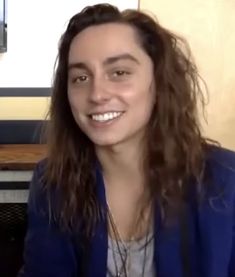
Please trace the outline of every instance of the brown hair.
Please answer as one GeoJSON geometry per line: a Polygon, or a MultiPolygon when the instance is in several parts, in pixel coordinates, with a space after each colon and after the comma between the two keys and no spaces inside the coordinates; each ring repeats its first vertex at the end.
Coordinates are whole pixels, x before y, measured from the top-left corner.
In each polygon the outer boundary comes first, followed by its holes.
{"type": "MultiPolygon", "coordinates": [[[[187,189],[189,179],[198,180],[203,168],[205,139],[201,135],[198,119],[197,104],[198,99],[203,103],[203,95],[196,66],[192,63],[186,42],[161,26],[151,16],[136,10],[126,10],[121,12],[116,8],[106,3],[87,7],[72,17],[65,32],[60,41],[58,58],[56,67],[50,113],[50,121],[48,135],[48,155],[46,173],[46,187],[49,191],[54,186],[60,194],[58,213],[59,220],[64,228],[69,228],[74,225],[78,218],[85,219],[87,234],[91,231],[101,216],[101,209],[95,193],[95,183],[94,166],[96,159],[92,142],[87,137],[79,128],[73,117],[68,100],[67,91],[68,65],[68,55],[71,42],[75,36],[89,26],[114,22],[133,26],[136,30],[143,48],[150,57],[154,65],[154,71],[156,87],[156,96],[157,100],[149,124],[147,134],[147,154],[144,160],[145,164],[146,179],[154,199],[158,199],[163,209],[171,211],[177,210],[187,189]]],[[[199,182],[194,183],[199,186],[199,182]]]]}

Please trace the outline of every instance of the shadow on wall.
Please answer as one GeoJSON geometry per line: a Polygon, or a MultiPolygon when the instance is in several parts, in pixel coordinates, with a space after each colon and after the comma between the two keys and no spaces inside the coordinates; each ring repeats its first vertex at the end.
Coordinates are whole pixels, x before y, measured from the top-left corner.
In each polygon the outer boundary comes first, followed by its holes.
{"type": "Polygon", "coordinates": [[[0,144],[39,144],[41,141],[41,136],[43,128],[45,121],[37,120],[0,120],[0,130],[2,130],[0,133],[0,144]]]}

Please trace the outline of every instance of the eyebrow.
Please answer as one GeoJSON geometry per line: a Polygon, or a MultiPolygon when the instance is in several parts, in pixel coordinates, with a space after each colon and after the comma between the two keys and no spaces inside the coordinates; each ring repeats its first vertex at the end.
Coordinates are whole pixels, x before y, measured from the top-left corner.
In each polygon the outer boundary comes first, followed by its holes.
{"type": "MultiPolygon", "coordinates": [[[[132,55],[128,53],[123,53],[125,54],[122,54],[106,58],[104,62],[102,63],[105,65],[110,65],[115,63],[121,60],[129,60],[135,62],[136,64],[140,64],[139,60],[132,55]]],[[[71,63],[68,65],[68,69],[69,71],[73,69],[82,69],[89,70],[88,66],[85,63],[81,62],[74,62],[76,63],[71,63]]]]}
{"type": "Polygon", "coordinates": [[[129,60],[134,62],[138,64],[140,64],[139,60],[135,57],[132,55],[128,53],[124,53],[116,56],[110,57],[108,57],[104,62],[104,64],[107,65],[115,63],[120,60],[129,60]]]}

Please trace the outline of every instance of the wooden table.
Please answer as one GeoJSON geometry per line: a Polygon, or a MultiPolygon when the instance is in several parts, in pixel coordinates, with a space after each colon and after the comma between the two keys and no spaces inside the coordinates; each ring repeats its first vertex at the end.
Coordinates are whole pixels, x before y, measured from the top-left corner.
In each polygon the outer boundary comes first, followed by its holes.
{"type": "Polygon", "coordinates": [[[28,185],[32,177],[33,170],[37,162],[46,156],[46,145],[40,145],[36,144],[16,145],[13,144],[9,145],[0,145],[0,203],[11,203],[15,202],[20,203],[27,201],[28,193],[28,185]]]}
{"type": "Polygon", "coordinates": [[[46,153],[46,146],[44,145],[33,144],[11,145],[1,145],[0,143],[0,170],[33,170],[34,167],[36,163],[44,157],[45,157],[46,153]]]}

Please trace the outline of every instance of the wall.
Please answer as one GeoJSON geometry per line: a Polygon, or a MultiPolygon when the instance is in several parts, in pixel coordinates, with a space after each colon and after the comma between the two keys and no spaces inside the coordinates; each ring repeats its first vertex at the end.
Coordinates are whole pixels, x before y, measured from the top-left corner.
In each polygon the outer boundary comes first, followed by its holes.
{"type": "Polygon", "coordinates": [[[235,150],[235,51],[235,1],[231,0],[177,0],[141,0],[140,5],[141,9],[150,11],[156,15],[160,23],[170,29],[186,37],[189,42],[201,74],[207,83],[210,95],[209,104],[207,107],[207,118],[208,124],[202,121],[204,129],[205,135],[217,140],[225,146],[235,150]]]}

